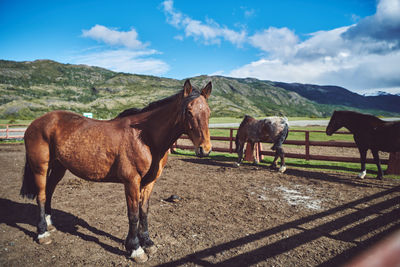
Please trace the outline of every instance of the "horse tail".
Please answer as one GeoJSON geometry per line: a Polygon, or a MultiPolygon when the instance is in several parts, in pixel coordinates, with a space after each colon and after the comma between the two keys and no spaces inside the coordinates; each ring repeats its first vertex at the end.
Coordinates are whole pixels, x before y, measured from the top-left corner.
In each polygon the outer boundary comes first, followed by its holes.
{"type": "Polygon", "coordinates": [[[38,190],[36,184],[35,185],[34,175],[31,168],[29,164],[28,158],[26,158],[25,166],[24,169],[23,180],[22,185],[20,190],[20,194],[22,197],[26,197],[30,199],[34,199],[37,195],[38,194],[38,190]]]}

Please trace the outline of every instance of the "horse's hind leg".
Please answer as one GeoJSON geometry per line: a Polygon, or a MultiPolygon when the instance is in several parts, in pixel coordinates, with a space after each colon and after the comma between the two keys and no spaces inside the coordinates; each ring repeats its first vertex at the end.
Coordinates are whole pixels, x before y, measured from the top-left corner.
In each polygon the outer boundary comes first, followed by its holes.
{"type": "Polygon", "coordinates": [[[50,173],[47,179],[46,192],[45,214],[46,222],[48,231],[51,232],[56,230],[56,229],[53,225],[51,217],[51,202],[54,191],[58,182],[62,179],[65,174],[66,170],[58,161],[56,161],[51,164],[50,173]]]}
{"type": "Polygon", "coordinates": [[[33,172],[35,183],[37,187],[38,192],[37,197],[37,202],[39,210],[39,221],[37,226],[38,238],[38,243],[43,244],[49,244],[53,241],[50,238],[50,234],[47,230],[47,226],[45,210],[46,196],[46,184],[48,168],[48,161],[41,162],[38,160],[32,160],[30,163],[33,172]]]}
{"type": "MultiPolygon", "coordinates": [[[[49,169],[50,155],[49,146],[47,142],[37,136],[30,134],[32,135],[25,136],[26,156],[27,161],[30,171],[30,176],[34,183],[36,188],[35,193],[39,210],[39,220],[37,225],[38,239],[39,244],[51,244],[50,234],[47,230],[46,215],[45,216],[46,193],[46,186],[49,169]]],[[[29,178],[30,177],[24,177],[24,181],[29,178]]]]}
{"type": "Polygon", "coordinates": [[[281,162],[281,166],[279,170],[279,172],[284,173],[286,170],[285,159],[284,152],[282,147],[278,147],[277,151],[279,154],[281,162]]]}
{"type": "Polygon", "coordinates": [[[380,161],[379,154],[377,150],[372,150],[373,157],[378,169],[378,173],[377,178],[381,180],[383,179],[383,173],[381,167],[380,161]]]}
{"type": "Polygon", "coordinates": [[[361,171],[358,176],[358,178],[363,179],[366,175],[366,157],[367,151],[368,149],[359,147],[360,156],[361,166],[361,171]]]}

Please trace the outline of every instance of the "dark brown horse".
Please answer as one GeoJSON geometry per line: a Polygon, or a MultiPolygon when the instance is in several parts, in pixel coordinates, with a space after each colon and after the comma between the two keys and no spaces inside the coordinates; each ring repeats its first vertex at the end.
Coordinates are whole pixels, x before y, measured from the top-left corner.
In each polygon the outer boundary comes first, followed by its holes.
{"type": "MultiPolygon", "coordinates": [[[[238,154],[238,159],[237,163],[238,167],[241,164],[243,157],[244,144],[248,141],[253,148],[253,151],[255,151],[254,146],[257,142],[273,142],[274,144],[271,149],[275,151],[275,156],[271,166],[271,168],[276,168],[276,162],[279,156],[281,160],[281,166],[279,171],[283,173],[286,169],[285,163],[284,152],[282,146],[288,135],[289,126],[287,118],[279,117],[268,117],[262,120],[257,120],[250,116],[246,115],[241,123],[237,132],[236,139],[236,151],[238,154]]],[[[255,164],[259,164],[258,163],[255,156],[255,164]]]]}
{"type": "Polygon", "coordinates": [[[61,180],[67,169],[79,177],[87,180],[99,182],[112,182],[124,184],[129,222],[129,232],[125,242],[125,247],[135,261],[143,262],[149,259],[147,255],[155,251],[155,246],[149,236],[147,218],[150,194],[167,161],[167,151],[182,133],[186,133],[195,145],[197,156],[205,156],[210,153],[211,147],[208,123],[210,111],[207,100],[211,93],[212,86],[210,81],[200,92],[192,88],[189,80],[187,80],[182,91],[170,97],[150,104],[142,109],[127,109],[114,119],[107,121],[100,121],[83,117],[67,111],[56,111],[48,113],[32,122],[25,133],[26,161],[21,195],[31,198],[37,197],[40,218],[38,224],[38,243],[51,243],[49,230],[55,229],[51,221],[51,199],[57,183],[61,180]]]}
{"type": "Polygon", "coordinates": [[[378,151],[391,152],[395,152],[400,151],[400,121],[390,122],[386,122],[374,116],[351,111],[334,111],[332,116],[326,129],[326,134],[331,135],[342,127],[346,128],[353,134],[354,140],[360,152],[361,164],[361,171],[358,177],[362,179],[366,174],[366,156],[368,149],[371,149],[375,162],[378,168],[378,173],[377,178],[382,180],[383,176],[378,151]]]}

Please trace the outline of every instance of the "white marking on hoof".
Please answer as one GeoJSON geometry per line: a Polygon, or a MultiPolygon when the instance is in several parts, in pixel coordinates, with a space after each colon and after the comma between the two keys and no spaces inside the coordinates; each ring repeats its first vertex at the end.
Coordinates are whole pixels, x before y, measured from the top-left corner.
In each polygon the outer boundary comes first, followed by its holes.
{"type": "Polygon", "coordinates": [[[44,244],[46,245],[51,243],[52,241],[50,237],[50,234],[47,230],[45,233],[41,234],[38,235],[38,243],[40,244],[44,244]]]}
{"type": "Polygon", "coordinates": [[[358,174],[358,178],[363,179],[365,178],[367,172],[366,171],[365,169],[364,171],[363,171],[358,174]]]}
{"type": "Polygon", "coordinates": [[[53,225],[51,218],[51,215],[47,214],[46,213],[45,218],[47,226],[47,230],[50,232],[52,232],[56,231],[56,229],[53,225]]]}
{"type": "Polygon", "coordinates": [[[279,170],[279,172],[284,173],[286,170],[286,166],[281,166],[279,170]]]}
{"type": "Polygon", "coordinates": [[[48,226],[53,224],[51,219],[51,215],[47,214],[46,213],[45,218],[47,225],[48,226]]]}
{"type": "Polygon", "coordinates": [[[135,262],[140,263],[146,262],[148,259],[148,257],[145,252],[142,248],[143,247],[139,247],[139,248],[133,251],[132,252],[130,258],[132,258],[135,262]]]}

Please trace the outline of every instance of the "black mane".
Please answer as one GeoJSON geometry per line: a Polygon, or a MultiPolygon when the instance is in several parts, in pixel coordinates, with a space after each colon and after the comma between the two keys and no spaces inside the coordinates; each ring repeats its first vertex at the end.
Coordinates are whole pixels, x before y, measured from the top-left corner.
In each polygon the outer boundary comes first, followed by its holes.
{"type": "Polygon", "coordinates": [[[358,120],[362,120],[374,122],[378,123],[382,123],[383,121],[383,120],[373,115],[361,113],[354,111],[334,111],[341,114],[344,114],[344,116],[352,116],[356,118],[358,120]]]}
{"type": "MultiPolygon", "coordinates": [[[[149,104],[145,107],[141,109],[135,108],[130,108],[123,111],[119,114],[118,114],[116,118],[121,118],[126,117],[132,115],[140,114],[141,113],[150,111],[162,106],[166,105],[174,101],[179,95],[183,94],[183,91],[181,91],[176,94],[160,100],[155,101],[149,104]]],[[[192,92],[184,99],[183,106],[185,106],[194,99],[200,96],[201,94],[199,91],[193,88],[192,92]]]]}

